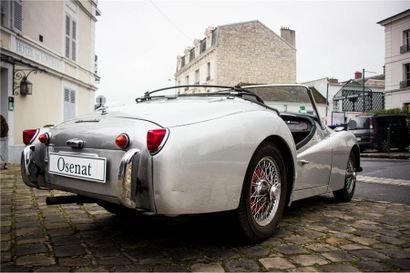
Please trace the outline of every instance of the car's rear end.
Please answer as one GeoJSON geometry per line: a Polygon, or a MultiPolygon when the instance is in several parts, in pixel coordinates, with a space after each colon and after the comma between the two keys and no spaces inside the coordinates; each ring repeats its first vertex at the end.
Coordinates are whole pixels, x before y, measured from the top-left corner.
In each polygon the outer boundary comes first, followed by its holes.
{"type": "Polygon", "coordinates": [[[23,179],[27,185],[43,188],[58,189],[74,193],[83,196],[148,211],[154,211],[153,201],[150,197],[152,189],[150,174],[151,163],[149,159],[151,153],[155,153],[166,139],[168,130],[150,121],[128,117],[95,115],[66,122],[49,130],[42,130],[24,150],[22,157],[22,169],[23,179]]]}

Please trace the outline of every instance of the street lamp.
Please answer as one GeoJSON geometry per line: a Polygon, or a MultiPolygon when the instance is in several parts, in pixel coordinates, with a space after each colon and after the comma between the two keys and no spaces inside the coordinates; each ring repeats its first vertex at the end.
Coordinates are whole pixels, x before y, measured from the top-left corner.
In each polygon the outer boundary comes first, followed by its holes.
{"type": "Polygon", "coordinates": [[[35,75],[38,71],[42,72],[42,70],[38,69],[18,69],[20,70],[15,70],[14,75],[14,83],[13,94],[18,94],[18,93],[14,91],[19,90],[19,94],[23,96],[30,95],[32,95],[32,91],[33,85],[28,79],[29,75],[34,72],[35,75]],[[25,72],[28,71],[28,73],[25,72]]]}
{"type": "Polygon", "coordinates": [[[24,76],[20,83],[20,94],[24,96],[27,95],[32,95],[32,84],[29,80],[28,82],[27,76],[24,76]]]}
{"type": "MultiPolygon", "coordinates": [[[[362,69],[362,87],[363,103],[363,112],[366,112],[365,95],[365,74],[366,72],[376,74],[376,72],[367,71],[364,69],[362,69]]],[[[371,106],[370,104],[370,108],[372,108],[372,101],[373,99],[372,94],[372,90],[370,89],[371,96],[370,100],[371,106]]]]}

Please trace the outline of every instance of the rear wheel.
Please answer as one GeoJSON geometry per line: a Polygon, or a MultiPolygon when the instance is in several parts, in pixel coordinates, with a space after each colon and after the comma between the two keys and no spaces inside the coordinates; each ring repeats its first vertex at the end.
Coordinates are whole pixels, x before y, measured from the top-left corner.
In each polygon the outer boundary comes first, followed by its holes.
{"type": "Polygon", "coordinates": [[[349,158],[346,168],[345,174],[345,178],[344,187],[341,189],[333,192],[334,196],[337,201],[344,202],[349,202],[352,198],[353,197],[356,184],[356,166],[355,157],[353,153],[354,152],[351,152],[349,158]]]}
{"type": "Polygon", "coordinates": [[[243,233],[248,241],[253,242],[258,242],[272,236],[279,221],[283,213],[285,204],[287,185],[286,180],[286,176],[283,158],[278,148],[272,144],[266,144],[259,148],[252,158],[247,170],[238,211],[239,220],[243,233]]]}

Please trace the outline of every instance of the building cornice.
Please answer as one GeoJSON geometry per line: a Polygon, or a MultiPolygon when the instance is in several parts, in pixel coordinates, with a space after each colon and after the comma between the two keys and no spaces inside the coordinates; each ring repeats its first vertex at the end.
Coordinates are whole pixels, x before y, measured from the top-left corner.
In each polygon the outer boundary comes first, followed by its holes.
{"type": "MultiPolygon", "coordinates": [[[[20,34],[16,34],[16,33],[4,27],[0,27],[0,30],[5,32],[12,36],[16,39],[19,39],[44,52],[54,57],[60,61],[66,63],[91,75],[94,77],[99,77],[99,76],[90,70],[67,58],[50,49],[26,36],[20,34]]],[[[5,48],[1,47],[1,50],[6,50],[5,48]]],[[[44,65],[42,65],[46,67],[48,66],[44,65]]],[[[28,60],[33,61],[31,60],[27,58],[28,60]]],[[[14,51],[8,50],[12,52],[14,51]]]]}
{"type": "Polygon", "coordinates": [[[97,87],[91,84],[87,83],[84,82],[76,78],[61,72],[55,69],[46,66],[30,59],[25,58],[11,51],[2,48],[2,50],[1,54],[3,54],[23,63],[25,62],[32,63],[34,65],[50,74],[58,77],[75,83],[81,86],[91,90],[96,91],[97,87]]]}
{"type": "Polygon", "coordinates": [[[385,92],[386,94],[391,93],[405,92],[409,92],[410,91],[410,87],[406,87],[406,88],[397,89],[389,90],[385,90],[385,92]]]}
{"type": "Polygon", "coordinates": [[[383,26],[393,23],[393,22],[410,16],[410,9],[408,9],[402,12],[387,18],[376,23],[383,26]]]}
{"type": "MultiPolygon", "coordinates": [[[[83,4],[80,0],[74,0],[75,3],[80,7],[82,11],[88,15],[94,22],[98,22],[97,21],[96,15],[95,17],[83,4]]],[[[95,5],[96,9],[98,14],[101,14],[100,13],[95,3],[92,3],[94,2],[90,0],[91,4],[94,5],[95,5]]]]}

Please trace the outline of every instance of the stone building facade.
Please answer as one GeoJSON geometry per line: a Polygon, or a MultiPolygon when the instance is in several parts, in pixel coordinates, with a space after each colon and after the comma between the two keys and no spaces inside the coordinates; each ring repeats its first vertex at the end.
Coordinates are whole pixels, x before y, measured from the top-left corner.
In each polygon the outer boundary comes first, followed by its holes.
{"type": "Polygon", "coordinates": [[[1,0],[1,33],[0,37],[1,55],[1,102],[0,107],[1,113],[7,120],[10,129],[7,140],[8,146],[8,162],[20,162],[20,156],[24,146],[22,136],[22,131],[60,123],[77,115],[84,114],[94,109],[94,94],[97,89],[96,84],[99,79],[96,69],[95,40],[95,25],[100,14],[97,5],[97,0],[32,1],[20,0],[1,0]]]}
{"type": "Polygon", "coordinates": [[[385,105],[386,109],[398,108],[403,109],[410,113],[410,8],[398,14],[394,15],[377,23],[384,27],[385,33],[385,78],[386,82],[385,91],[385,105]]]}
{"type": "MultiPolygon", "coordinates": [[[[177,70],[175,74],[176,85],[197,84],[208,84],[227,85],[231,86],[241,83],[296,83],[296,61],[295,32],[288,28],[281,28],[281,36],[278,35],[259,21],[251,21],[219,26],[215,28],[211,27],[207,28],[205,32],[205,38],[194,41],[194,46],[185,48],[184,55],[177,57],[177,70]]],[[[182,92],[195,92],[195,90],[181,89],[182,92]]]]}

